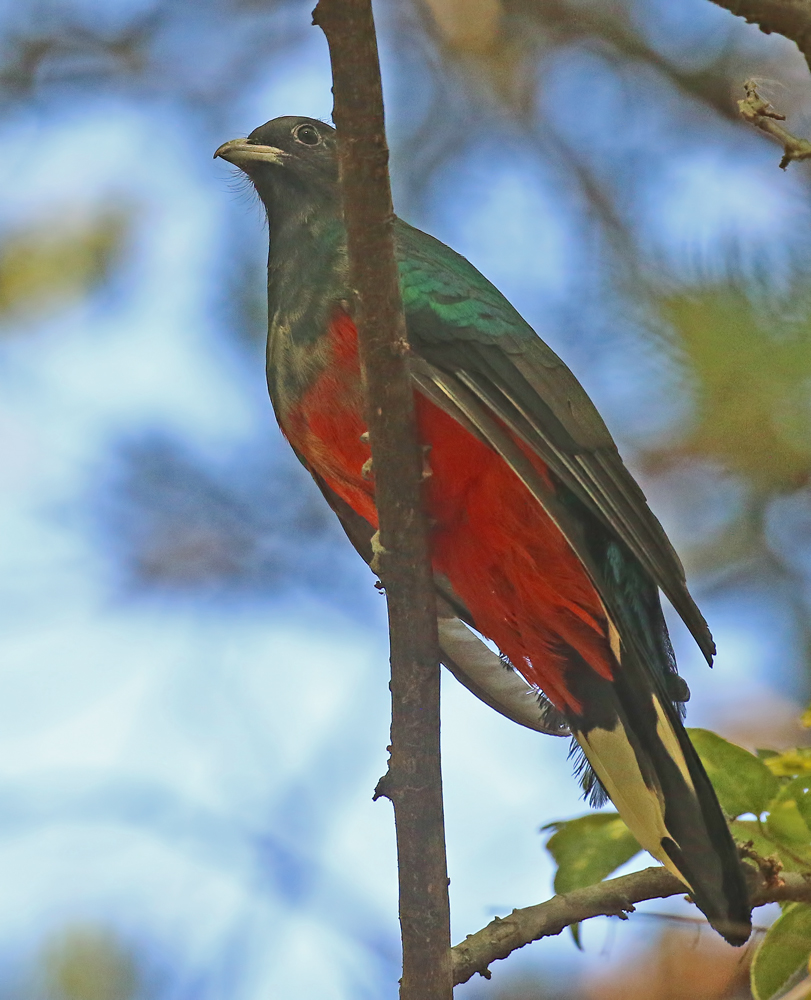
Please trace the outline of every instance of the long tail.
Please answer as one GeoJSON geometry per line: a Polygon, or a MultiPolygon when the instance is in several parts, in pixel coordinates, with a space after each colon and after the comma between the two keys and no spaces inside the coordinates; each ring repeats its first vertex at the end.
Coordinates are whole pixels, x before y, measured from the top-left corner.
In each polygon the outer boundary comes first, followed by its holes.
{"type": "Polygon", "coordinates": [[[751,933],[751,907],[737,851],[712,786],[671,701],[655,691],[649,675],[624,660],[623,668],[612,682],[601,678],[585,664],[573,663],[567,677],[586,707],[581,715],[566,715],[576,740],[604,788],[639,843],[687,885],[694,900],[714,928],[732,945],[742,945],[751,933]]]}

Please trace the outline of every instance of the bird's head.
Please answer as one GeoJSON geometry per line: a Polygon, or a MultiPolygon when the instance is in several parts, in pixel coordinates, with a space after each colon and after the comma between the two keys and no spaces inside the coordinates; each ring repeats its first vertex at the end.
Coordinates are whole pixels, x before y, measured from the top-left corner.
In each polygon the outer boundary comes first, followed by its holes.
{"type": "Polygon", "coordinates": [[[325,123],[306,117],[285,116],[274,119],[257,128],[245,139],[234,139],[219,146],[214,155],[234,164],[250,178],[267,209],[270,218],[307,202],[312,207],[326,203],[338,206],[338,170],[335,129],[325,123]]]}

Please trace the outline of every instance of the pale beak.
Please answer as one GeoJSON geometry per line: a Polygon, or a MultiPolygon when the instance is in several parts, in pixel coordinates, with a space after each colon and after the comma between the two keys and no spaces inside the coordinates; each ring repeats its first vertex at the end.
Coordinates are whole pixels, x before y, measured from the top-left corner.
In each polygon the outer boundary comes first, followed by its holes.
{"type": "Polygon", "coordinates": [[[234,139],[221,145],[214,154],[214,158],[219,157],[243,169],[254,164],[266,163],[279,165],[289,155],[279,148],[251,143],[244,139],[234,139]]]}

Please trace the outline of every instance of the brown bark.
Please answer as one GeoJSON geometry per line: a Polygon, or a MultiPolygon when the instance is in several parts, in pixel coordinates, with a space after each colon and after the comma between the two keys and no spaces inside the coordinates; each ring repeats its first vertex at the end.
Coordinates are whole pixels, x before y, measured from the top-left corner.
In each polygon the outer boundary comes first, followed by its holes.
{"type": "Polygon", "coordinates": [[[361,362],[367,395],[367,413],[380,530],[376,566],[387,594],[391,650],[392,729],[389,769],[375,793],[390,798],[394,807],[397,840],[403,956],[402,1000],[452,1000],[449,913],[440,763],[439,714],[439,663],[435,598],[422,503],[423,458],[416,427],[413,391],[408,369],[408,346],[393,244],[393,218],[378,53],[370,0],[320,0],[312,18],[327,36],[333,72],[334,118],[338,133],[342,193],[361,362]]]}
{"type": "MultiPolygon", "coordinates": [[[[564,928],[595,916],[608,915],[626,918],[637,902],[685,893],[687,889],[681,881],[661,867],[652,867],[644,870],[595,884],[526,908],[513,910],[506,918],[498,918],[453,948],[453,985],[467,982],[476,972],[489,979],[489,964],[540,938],[559,934],[564,928]]],[[[800,874],[762,872],[745,865],[753,906],[788,900],[811,903],[811,881],[800,874]]]]}

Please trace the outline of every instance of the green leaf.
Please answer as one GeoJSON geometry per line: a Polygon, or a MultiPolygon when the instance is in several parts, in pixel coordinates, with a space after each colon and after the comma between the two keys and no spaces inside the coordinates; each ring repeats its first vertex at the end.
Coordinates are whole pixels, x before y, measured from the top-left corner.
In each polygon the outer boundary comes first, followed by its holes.
{"type": "Polygon", "coordinates": [[[738,843],[751,843],[754,850],[763,858],[776,857],[788,869],[794,871],[798,870],[796,863],[792,866],[782,854],[778,845],[766,835],[765,830],[757,820],[734,820],[729,823],[734,840],[738,843]]]}
{"type": "Polygon", "coordinates": [[[724,813],[733,818],[749,812],[760,816],[780,790],[779,782],[763,761],[743,748],[728,741],[708,730],[692,728],[687,731],[699,755],[715,790],[724,813]]]}
{"type": "Polygon", "coordinates": [[[763,831],[759,822],[755,820],[738,820],[731,820],[729,824],[734,840],[738,843],[747,843],[751,841],[754,850],[763,857],[768,857],[772,855],[778,856],[778,846],[768,839],[763,831]]]}
{"type": "Polygon", "coordinates": [[[634,856],[642,849],[617,813],[603,812],[590,814],[567,822],[554,823],[543,828],[556,830],[545,845],[558,865],[554,883],[556,893],[564,893],[597,883],[634,856]]]}
{"type": "Polygon", "coordinates": [[[806,860],[806,868],[811,868],[811,775],[801,775],[785,785],[769,806],[769,811],[765,824],[766,833],[797,858],[806,860]]]}
{"type": "Polygon", "coordinates": [[[782,789],[779,798],[790,797],[796,802],[800,813],[811,830],[811,774],[801,774],[782,789]]]}
{"type": "Polygon", "coordinates": [[[806,847],[811,845],[811,832],[798,807],[796,801],[790,799],[782,801],[777,801],[773,804],[766,821],[766,827],[768,834],[783,844],[795,850],[799,847],[806,847]]]}
{"type": "Polygon", "coordinates": [[[800,903],[790,904],[769,929],[756,952],[751,971],[751,987],[755,1000],[769,1000],[791,986],[805,974],[811,954],[811,906],[800,903]]]}
{"type": "Polygon", "coordinates": [[[764,858],[775,857],[781,862],[785,870],[795,872],[806,872],[811,870],[811,859],[803,860],[802,853],[791,846],[777,841],[768,830],[766,824],[761,825],[757,820],[734,820],[729,823],[735,842],[742,843],[752,842],[753,849],[764,858]]]}

